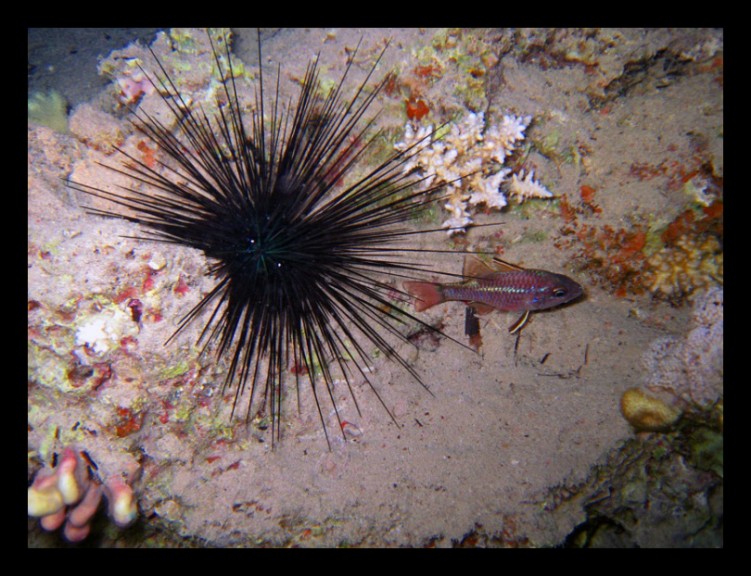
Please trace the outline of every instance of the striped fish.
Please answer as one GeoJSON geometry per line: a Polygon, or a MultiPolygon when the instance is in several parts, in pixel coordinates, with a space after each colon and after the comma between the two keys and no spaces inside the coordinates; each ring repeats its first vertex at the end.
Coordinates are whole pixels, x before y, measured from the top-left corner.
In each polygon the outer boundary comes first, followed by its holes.
{"type": "Polygon", "coordinates": [[[479,314],[484,314],[494,310],[522,312],[522,316],[508,329],[512,334],[520,330],[527,322],[530,312],[556,307],[574,300],[583,294],[583,288],[575,281],[564,275],[536,269],[525,269],[494,257],[491,264],[487,264],[475,255],[467,255],[464,261],[464,281],[455,283],[440,283],[416,281],[404,282],[404,289],[415,298],[414,307],[419,312],[448,301],[461,301],[467,303],[479,314]]]}

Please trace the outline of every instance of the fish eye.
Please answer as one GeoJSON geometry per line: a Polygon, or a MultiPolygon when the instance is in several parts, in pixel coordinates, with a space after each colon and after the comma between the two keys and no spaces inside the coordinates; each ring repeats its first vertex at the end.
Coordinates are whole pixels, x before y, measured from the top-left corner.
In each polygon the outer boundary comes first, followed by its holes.
{"type": "Polygon", "coordinates": [[[564,288],[555,288],[552,293],[553,293],[553,296],[558,297],[562,297],[566,295],[568,291],[564,288]]]}

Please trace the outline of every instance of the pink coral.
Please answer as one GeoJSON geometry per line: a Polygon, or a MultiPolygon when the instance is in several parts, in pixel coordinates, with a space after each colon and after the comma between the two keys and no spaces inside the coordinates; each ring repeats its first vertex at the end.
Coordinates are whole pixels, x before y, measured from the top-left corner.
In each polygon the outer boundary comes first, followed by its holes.
{"type": "Polygon", "coordinates": [[[98,479],[91,478],[86,465],[79,452],[68,447],[64,449],[58,465],[52,469],[44,468],[37,473],[28,490],[28,516],[39,517],[41,527],[47,531],[55,531],[63,526],[63,536],[70,542],[76,543],[85,539],[89,535],[91,522],[99,507],[103,493],[107,496],[109,514],[114,523],[123,529],[133,523],[137,516],[137,505],[132,488],[119,477],[113,476],[102,486],[98,479]]]}

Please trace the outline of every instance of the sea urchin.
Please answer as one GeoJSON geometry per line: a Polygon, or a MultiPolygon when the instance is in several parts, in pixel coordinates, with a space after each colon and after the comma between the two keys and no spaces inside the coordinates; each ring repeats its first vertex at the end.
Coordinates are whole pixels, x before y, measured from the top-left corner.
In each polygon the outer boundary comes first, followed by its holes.
{"type": "Polygon", "coordinates": [[[365,113],[389,78],[370,84],[382,54],[349,99],[344,96],[344,83],[356,57],[352,54],[340,82],[323,95],[317,59],[309,64],[296,103],[280,104],[279,81],[268,100],[260,65],[254,107],[244,114],[237,92],[242,81],[234,77],[227,37],[210,38],[215,64],[222,79],[217,112],[210,118],[201,108],[189,105],[155,54],[162,77],[149,80],[177,120],[178,134],[144,111],[134,112],[133,126],[150,140],[160,160],[147,163],[119,149],[126,158],[121,167],[110,167],[134,182],[122,192],[71,181],[71,187],[112,203],[113,208],[86,208],[92,214],[122,218],[144,227],[142,239],[184,245],[204,251],[216,284],[180,322],[172,338],[208,308],[212,313],[198,340],[205,350],[209,343],[230,360],[224,386],[234,388],[233,416],[242,398],[247,401],[246,416],[270,414],[272,441],[280,439],[283,396],[291,381],[299,389],[303,378],[308,381],[328,443],[329,439],[322,403],[327,395],[342,427],[333,392],[335,370],[341,373],[354,403],[353,378],[363,378],[392,418],[394,418],[367,371],[369,352],[363,344],[368,342],[400,365],[425,387],[418,374],[393,347],[389,333],[401,339],[405,318],[414,318],[393,299],[395,281],[426,267],[408,257],[407,240],[416,232],[405,225],[425,203],[417,201],[434,193],[437,188],[417,189],[415,179],[404,174],[404,164],[416,153],[418,145],[394,154],[374,168],[363,171],[361,162],[378,135],[365,113]]]}

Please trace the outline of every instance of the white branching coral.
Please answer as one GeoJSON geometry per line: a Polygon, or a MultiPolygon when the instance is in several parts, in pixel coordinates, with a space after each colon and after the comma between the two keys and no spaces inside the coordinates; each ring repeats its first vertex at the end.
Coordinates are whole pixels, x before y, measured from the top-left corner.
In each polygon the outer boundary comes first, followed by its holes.
{"type": "Polygon", "coordinates": [[[464,230],[472,221],[469,213],[466,208],[466,203],[463,196],[452,195],[449,200],[444,206],[451,216],[443,222],[442,227],[447,229],[448,233],[451,234],[464,230]]]}
{"type": "Polygon", "coordinates": [[[460,121],[434,132],[433,126],[414,127],[411,123],[407,123],[403,139],[395,145],[396,150],[405,151],[416,145],[420,150],[405,165],[404,172],[420,171],[424,179],[422,184],[425,188],[443,182],[446,186],[449,200],[443,205],[450,216],[442,223],[449,235],[464,231],[472,221],[469,206],[483,205],[490,209],[500,210],[509,203],[503,188],[519,202],[529,198],[549,198],[554,195],[534,179],[534,173],[514,175],[508,180],[512,170],[503,166],[508,157],[525,137],[525,131],[531,120],[531,116],[505,115],[499,125],[486,126],[484,113],[469,113],[460,121]]]}
{"type": "Polygon", "coordinates": [[[530,171],[525,177],[524,169],[517,174],[513,175],[509,184],[509,192],[521,201],[527,198],[550,198],[554,195],[538,182],[534,180],[534,171],[530,171]]]}

